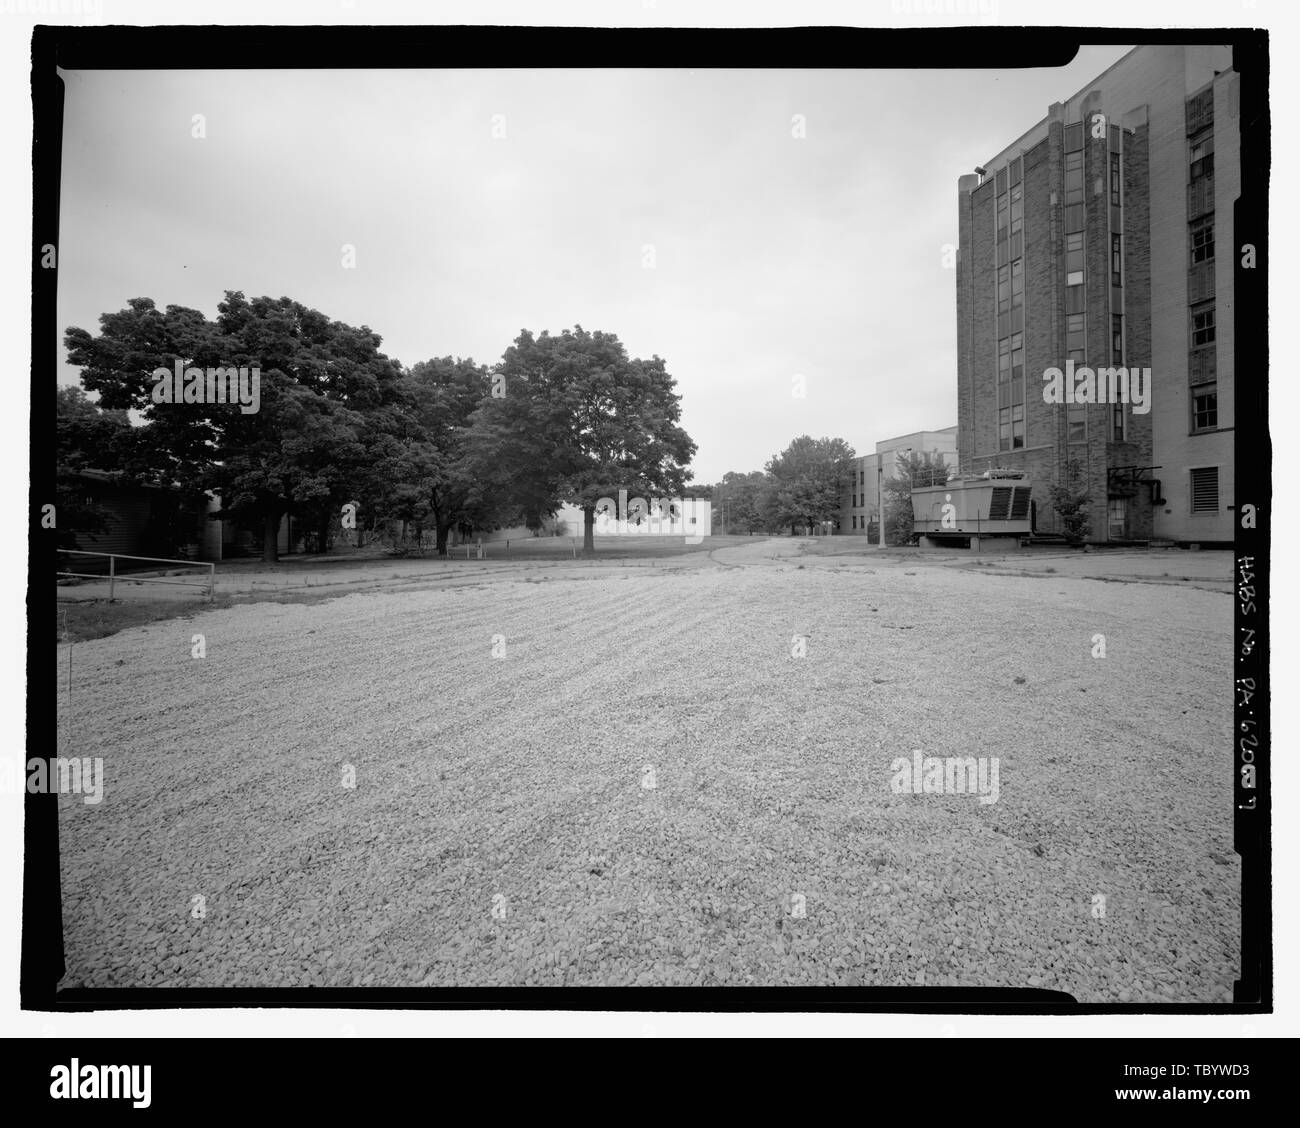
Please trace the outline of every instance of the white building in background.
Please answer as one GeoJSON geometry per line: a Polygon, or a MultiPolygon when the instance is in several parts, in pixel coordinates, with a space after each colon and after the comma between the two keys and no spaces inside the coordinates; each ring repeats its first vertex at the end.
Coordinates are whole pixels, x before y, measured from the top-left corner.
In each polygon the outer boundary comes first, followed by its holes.
{"type": "MultiPolygon", "coordinates": [[[[711,536],[712,520],[711,500],[702,498],[678,497],[628,498],[626,490],[620,490],[618,498],[602,498],[597,507],[594,536],[680,536],[686,538],[711,536]]],[[[570,535],[581,537],[584,533],[583,511],[577,506],[566,504],[557,513],[557,522],[563,521],[570,535]]]]}

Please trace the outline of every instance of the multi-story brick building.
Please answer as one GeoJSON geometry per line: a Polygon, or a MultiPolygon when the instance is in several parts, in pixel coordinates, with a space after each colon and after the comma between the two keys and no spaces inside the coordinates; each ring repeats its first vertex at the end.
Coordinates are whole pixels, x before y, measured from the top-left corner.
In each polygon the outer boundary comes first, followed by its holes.
{"type": "Polygon", "coordinates": [[[974,173],[959,178],[958,339],[958,455],[963,474],[1000,467],[1026,471],[1033,479],[1037,531],[1064,532],[1047,489],[1073,480],[1088,491],[1092,541],[1231,541],[1233,497],[1233,386],[1231,208],[1240,186],[1238,86],[1229,47],[1184,45],[1137,47],[1068,101],[1051,105],[1045,118],[974,173]],[[1047,402],[1045,374],[1062,369],[1065,384],[1084,370],[1104,370],[1117,395],[1099,398],[1086,382],[1077,402],[1047,402]]]}
{"type": "Polygon", "coordinates": [[[957,426],[940,430],[916,432],[877,442],[875,453],[850,459],[850,471],[841,495],[840,515],[836,532],[840,535],[867,535],[869,530],[875,531],[883,480],[897,475],[900,457],[913,453],[930,456],[933,461],[942,461],[955,469],[957,464],[957,426]]]}

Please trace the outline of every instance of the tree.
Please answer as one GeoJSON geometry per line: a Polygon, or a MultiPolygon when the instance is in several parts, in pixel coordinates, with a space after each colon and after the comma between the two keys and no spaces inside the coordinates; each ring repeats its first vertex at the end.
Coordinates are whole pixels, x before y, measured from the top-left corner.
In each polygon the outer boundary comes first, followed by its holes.
{"type": "Polygon", "coordinates": [[[1090,493],[1082,484],[1082,468],[1077,460],[1069,460],[1066,465],[1064,483],[1051,485],[1049,492],[1054,510],[1060,517],[1066,539],[1072,544],[1081,544],[1091,533],[1090,493]]]}
{"type": "Polygon", "coordinates": [[[596,504],[626,489],[628,497],[680,496],[691,476],[687,466],[697,447],[679,424],[681,401],[662,358],[631,358],[615,334],[575,328],[553,336],[522,331],[496,370],[504,395],[484,399],[471,425],[469,462],[484,485],[486,503],[512,505],[532,528],[566,501],[584,512],[584,553],[593,554],[596,504]]]}
{"type": "Polygon", "coordinates": [[[382,340],[367,327],[351,327],[284,297],[247,300],[240,291],[227,291],[214,323],[197,310],[170,305],[161,313],[149,298],[131,299],[126,310],[101,316],[98,337],[72,326],[65,335],[70,363],[83,368],[82,382],[109,408],[135,408],[146,418],[145,439],[156,471],[188,487],[221,495],[221,516],[262,523],[264,559],[275,563],[279,524],[286,512],[304,516],[322,526],[367,483],[370,447],[389,416],[383,409],[395,401],[401,368],[378,350],[382,340]],[[171,370],[177,360],[185,368],[241,367],[259,374],[259,409],[246,413],[235,403],[154,403],[155,369],[171,370]]]}
{"type": "Polygon", "coordinates": [[[125,411],[106,411],[90,400],[80,386],[62,386],[57,389],[56,414],[56,533],[58,545],[63,548],[77,548],[79,535],[93,535],[107,531],[109,513],[89,495],[84,475],[88,471],[103,472],[119,479],[129,476],[137,460],[130,434],[131,426],[125,411]]]}
{"type": "Polygon", "coordinates": [[[469,449],[469,421],[490,391],[489,372],[471,360],[447,357],[421,362],[402,378],[401,403],[385,431],[375,462],[381,480],[386,486],[380,508],[390,515],[415,524],[418,535],[427,524],[435,527],[437,555],[446,555],[449,531],[463,520],[482,525],[488,515],[482,487],[476,475],[469,449]]]}
{"type": "Polygon", "coordinates": [[[797,525],[815,526],[835,519],[839,512],[842,489],[849,473],[848,463],[855,455],[854,449],[844,440],[837,438],[814,439],[806,435],[796,439],[780,454],[770,460],[765,467],[772,483],[763,507],[765,519],[773,526],[790,525],[793,533],[797,525]]]}
{"type": "Polygon", "coordinates": [[[895,475],[883,482],[885,497],[885,527],[887,543],[894,545],[915,544],[914,516],[911,497],[913,489],[944,484],[949,480],[950,470],[941,454],[934,452],[912,452],[896,455],[895,475]]]}
{"type": "Polygon", "coordinates": [[[770,526],[767,517],[769,495],[772,489],[772,480],[765,472],[756,470],[747,473],[730,471],[723,476],[722,482],[713,488],[714,514],[724,534],[738,530],[748,533],[773,531],[774,526],[770,526]]]}

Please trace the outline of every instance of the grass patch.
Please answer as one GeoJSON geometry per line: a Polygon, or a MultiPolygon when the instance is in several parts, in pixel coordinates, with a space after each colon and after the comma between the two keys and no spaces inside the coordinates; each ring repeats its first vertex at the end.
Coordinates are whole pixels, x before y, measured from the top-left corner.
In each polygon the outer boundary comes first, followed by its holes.
{"type": "Polygon", "coordinates": [[[60,642],[77,642],[106,637],[136,626],[169,619],[187,618],[215,607],[230,607],[234,601],[229,597],[218,596],[212,604],[203,599],[185,600],[103,600],[59,601],[56,610],[56,639],[60,642]]]}
{"type": "Polygon", "coordinates": [[[144,599],[59,601],[56,611],[56,640],[60,643],[85,641],[109,636],[134,627],[165,620],[191,618],[200,613],[250,603],[317,603],[341,598],[352,593],[345,591],[294,591],[243,593],[232,595],[217,595],[211,604],[205,599],[183,600],[148,600],[144,599]]]}

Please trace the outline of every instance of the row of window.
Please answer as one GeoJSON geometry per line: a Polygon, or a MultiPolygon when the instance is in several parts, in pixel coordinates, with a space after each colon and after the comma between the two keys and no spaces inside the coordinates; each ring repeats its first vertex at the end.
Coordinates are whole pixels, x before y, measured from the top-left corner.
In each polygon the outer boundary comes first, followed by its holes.
{"type": "MultiPolygon", "coordinates": [[[[1196,302],[1200,298],[1214,296],[1212,268],[1201,265],[1214,262],[1215,250],[1212,180],[1214,169],[1213,86],[1187,100],[1189,196],[1201,202],[1195,207],[1189,207],[1189,300],[1194,303],[1190,308],[1189,343],[1189,368],[1191,431],[1195,433],[1218,430],[1215,351],[1217,338],[1215,302],[1196,302]]],[[[1205,470],[1193,470],[1193,509],[1217,509],[1217,467],[1205,470]]]]}

